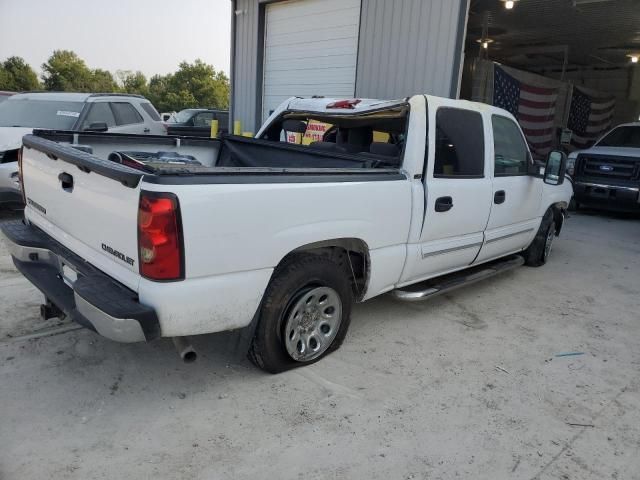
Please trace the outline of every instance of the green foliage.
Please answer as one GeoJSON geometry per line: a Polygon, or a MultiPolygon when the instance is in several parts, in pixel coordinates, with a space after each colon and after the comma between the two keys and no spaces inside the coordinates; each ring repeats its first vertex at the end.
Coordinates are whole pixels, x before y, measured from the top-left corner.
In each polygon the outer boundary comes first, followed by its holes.
{"type": "Polygon", "coordinates": [[[180,63],[178,70],[174,73],[163,76],[157,75],[151,78],[149,85],[148,97],[159,111],[176,111],[186,108],[200,107],[220,109],[228,109],[229,105],[230,86],[228,77],[221,71],[216,71],[213,66],[207,64],[198,59],[192,64],[185,62],[180,63]]]}
{"type": "MultiPolygon", "coordinates": [[[[66,91],[104,93],[119,92],[143,95],[151,101],[159,111],[177,111],[185,108],[202,107],[220,109],[228,109],[229,105],[230,85],[228,77],[222,72],[198,59],[194,63],[182,62],[175,73],[164,75],[155,75],[148,80],[141,71],[118,71],[115,78],[110,72],[102,69],[90,69],[83,60],[70,50],[56,50],[42,66],[42,77],[44,88],[50,91],[66,91]]],[[[20,91],[34,90],[42,88],[35,73],[20,57],[12,57],[0,64],[0,89],[20,91]]]]}
{"type": "Polygon", "coordinates": [[[149,89],[145,75],[141,72],[124,71],[120,70],[116,74],[119,80],[123,93],[137,94],[145,96],[148,96],[149,89]]]}
{"type": "Polygon", "coordinates": [[[115,92],[119,91],[118,86],[112,74],[108,71],[100,69],[96,69],[91,71],[91,91],[99,93],[106,92],[115,92]]]}
{"type": "Polygon", "coordinates": [[[0,90],[19,91],[39,90],[41,87],[36,74],[33,70],[21,57],[14,56],[7,58],[4,62],[0,62],[0,90]]]}
{"type": "Polygon", "coordinates": [[[42,67],[43,71],[42,79],[46,90],[55,91],[65,91],[90,92],[92,84],[92,73],[84,61],[77,56],[74,52],[66,50],[56,50],[42,67]]]}

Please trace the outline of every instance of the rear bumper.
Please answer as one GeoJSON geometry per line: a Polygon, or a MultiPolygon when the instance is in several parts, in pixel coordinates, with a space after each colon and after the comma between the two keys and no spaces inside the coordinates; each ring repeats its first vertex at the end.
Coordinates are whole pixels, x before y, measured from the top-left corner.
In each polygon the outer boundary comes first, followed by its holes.
{"type": "Polygon", "coordinates": [[[74,321],[112,340],[120,342],[136,342],[147,341],[160,337],[161,330],[155,310],[139,303],[136,293],[125,287],[83,260],[38,228],[19,221],[3,223],[1,230],[5,237],[16,268],[54,304],[74,321]],[[68,278],[72,271],[77,278],[68,278]]]}
{"type": "Polygon", "coordinates": [[[598,183],[576,181],[574,184],[574,197],[577,202],[584,205],[622,211],[640,211],[640,196],[639,198],[640,187],[623,186],[602,184],[598,183]]]}

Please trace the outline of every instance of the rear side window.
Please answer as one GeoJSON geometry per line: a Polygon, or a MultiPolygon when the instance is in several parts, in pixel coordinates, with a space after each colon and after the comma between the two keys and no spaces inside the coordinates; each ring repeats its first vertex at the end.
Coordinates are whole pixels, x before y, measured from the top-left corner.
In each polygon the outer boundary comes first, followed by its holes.
{"type": "Polygon", "coordinates": [[[116,122],[118,126],[132,124],[143,123],[143,119],[141,116],[131,104],[126,102],[113,102],[111,103],[115,116],[116,122]]]}
{"type": "Polygon", "coordinates": [[[494,147],[495,151],[494,176],[503,176],[526,175],[528,171],[528,162],[527,147],[524,139],[517,125],[511,119],[495,114],[492,118],[492,123],[494,135],[494,147]]]}
{"type": "Polygon", "coordinates": [[[229,118],[228,113],[218,112],[215,114],[215,118],[219,121],[220,124],[226,124],[229,122],[229,118]]]}
{"type": "Polygon", "coordinates": [[[193,123],[194,126],[206,126],[206,127],[210,126],[211,122],[214,118],[214,116],[213,112],[201,112],[194,116],[193,123]]]}
{"type": "Polygon", "coordinates": [[[447,178],[482,178],[484,174],[484,137],[482,117],[480,113],[466,110],[445,107],[438,109],[436,116],[436,142],[434,172],[434,177],[447,178]]]}
{"type": "Polygon", "coordinates": [[[144,102],[140,104],[143,110],[149,115],[152,120],[157,121],[161,121],[161,118],[159,114],[152,104],[147,102],[144,102]]]}
{"type": "Polygon", "coordinates": [[[107,127],[112,127],[116,126],[116,120],[108,102],[98,102],[91,105],[88,113],[83,123],[82,129],[87,128],[94,123],[106,123],[107,127]]]}

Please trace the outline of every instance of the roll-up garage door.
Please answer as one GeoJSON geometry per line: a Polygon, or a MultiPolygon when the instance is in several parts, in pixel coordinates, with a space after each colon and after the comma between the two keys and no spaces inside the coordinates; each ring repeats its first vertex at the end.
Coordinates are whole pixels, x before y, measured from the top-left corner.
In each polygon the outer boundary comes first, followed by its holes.
{"type": "Polygon", "coordinates": [[[355,86],[361,0],[296,0],[270,4],[266,6],[263,83],[263,120],[283,101],[289,97],[298,95],[302,96],[321,95],[335,97],[353,97],[355,90],[355,86]]]}

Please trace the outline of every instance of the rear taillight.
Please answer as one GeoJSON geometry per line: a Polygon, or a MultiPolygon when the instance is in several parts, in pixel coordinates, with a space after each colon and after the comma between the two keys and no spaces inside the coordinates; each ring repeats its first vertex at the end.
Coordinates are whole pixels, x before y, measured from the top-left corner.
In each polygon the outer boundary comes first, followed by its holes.
{"type": "Polygon", "coordinates": [[[23,148],[25,147],[21,147],[18,151],[18,164],[19,174],[18,172],[19,177],[19,181],[20,189],[22,196],[23,203],[26,205],[26,196],[24,187],[23,166],[23,148]]]}
{"type": "Polygon", "coordinates": [[[138,216],[138,239],[140,274],[148,279],[163,281],[184,279],[184,247],[178,198],[173,193],[159,193],[142,191],[140,198],[138,216]]]}

